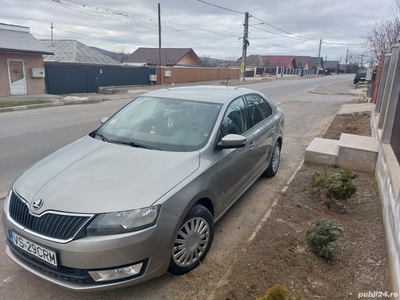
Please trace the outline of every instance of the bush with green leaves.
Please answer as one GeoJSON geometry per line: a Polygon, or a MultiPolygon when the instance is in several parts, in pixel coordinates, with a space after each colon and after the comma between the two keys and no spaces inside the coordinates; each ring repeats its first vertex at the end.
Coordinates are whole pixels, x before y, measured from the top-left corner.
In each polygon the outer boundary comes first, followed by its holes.
{"type": "Polygon", "coordinates": [[[296,294],[292,296],[289,292],[284,286],[279,284],[275,284],[274,286],[270,288],[266,291],[265,295],[257,299],[258,300],[301,300],[302,298],[301,294],[300,293],[296,293],[296,294]]]}
{"type": "Polygon", "coordinates": [[[330,243],[334,242],[340,237],[344,234],[344,228],[338,225],[332,220],[320,220],[316,222],[314,227],[310,229],[306,232],[307,240],[308,244],[312,250],[320,256],[326,258],[331,258],[337,251],[330,243]]]}
{"type": "Polygon", "coordinates": [[[312,178],[311,185],[314,187],[318,187],[322,189],[326,202],[330,203],[333,198],[337,200],[347,200],[355,193],[357,189],[352,180],[358,176],[352,171],[348,170],[343,170],[336,173],[328,178],[326,172],[318,172],[314,173],[312,178]]]}

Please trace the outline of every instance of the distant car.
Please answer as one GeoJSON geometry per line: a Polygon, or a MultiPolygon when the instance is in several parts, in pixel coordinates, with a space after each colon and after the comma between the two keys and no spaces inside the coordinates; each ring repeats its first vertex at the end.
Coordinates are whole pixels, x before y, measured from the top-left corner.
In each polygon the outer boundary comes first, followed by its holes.
{"type": "Polygon", "coordinates": [[[366,80],[367,70],[366,68],[361,68],[356,72],[353,83],[356,84],[359,82],[364,82],[366,80]]]}
{"type": "Polygon", "coordinates": [[[209,251],[214,235],[214,224],[262,174],[273,177],[278,170],[283,139],[284,113],[262,94],[251,89],[219,86],[203,86],[163,89],[146,93],[129,103],[110,118],[102,119],[102,124],[98,129],[57,151],[31,167],[16,180],[5,201],[2,218],[3,228],[7,238],[7,254],[22,267],[51,282],[70,289],[81,290],[102,290],[131,285],[159,276],[167,271],[177,275],[187,273],[196,267],[209,251]]]}

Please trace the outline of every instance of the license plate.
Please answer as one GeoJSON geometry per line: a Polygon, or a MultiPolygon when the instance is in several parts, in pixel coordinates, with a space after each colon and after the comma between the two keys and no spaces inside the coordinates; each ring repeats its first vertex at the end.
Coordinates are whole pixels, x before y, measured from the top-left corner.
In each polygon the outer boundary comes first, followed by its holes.
{"type": "Polygon", "coordinates": [[[57,260],[56,253],[53,251],[49,249],[35,243],[17,234],[11,230],[9,230],[9,237],[12,244],[25,251],[50,264],[54,266],[57,266],[57,260]]]}

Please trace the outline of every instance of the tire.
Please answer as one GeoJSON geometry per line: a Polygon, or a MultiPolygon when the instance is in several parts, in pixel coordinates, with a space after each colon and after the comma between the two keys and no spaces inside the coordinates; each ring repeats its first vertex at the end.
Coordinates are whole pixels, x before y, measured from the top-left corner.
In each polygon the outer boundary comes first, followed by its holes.
{"type": "Polygon", "coordinates": [[[208,209],[201,205],[195,204],[189,211],[182,223],[176,235],[172,250],[168,272],[175,275],[182,275],[192,270],[197,267],[207,254],[211,246],[214,234],[214,222],[213,217],[208,209]]]}
{"type": "Polygon", "coordinates": [[[267,177],[274,177],[276,174],[278,170],[280,163],[281,150],[281,146],[279,142],[277,142],[274,147],[271,158],[270,163],[268,167],[264,172],[263,175],[267,177]]]}

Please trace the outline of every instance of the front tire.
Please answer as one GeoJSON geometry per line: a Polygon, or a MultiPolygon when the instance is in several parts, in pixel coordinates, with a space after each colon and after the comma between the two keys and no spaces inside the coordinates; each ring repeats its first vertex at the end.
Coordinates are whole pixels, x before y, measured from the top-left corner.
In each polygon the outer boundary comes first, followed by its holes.
{"type": "Polygon", "coordinates": [[[279,142],[277,142],[274,147],[272,155],[269,166],[268,167],[264,172],[263,175],[267,177],[274,177],[276,174],[278,170],[280,163],[281,150],[281,146],[279,142]]]}
{"type": "Polygon", "coordinates": [[[195,204],[189,211],[182,223],[182,224],[177,233],[172,250],[168,272],[175,275],[182,275],[196,268],[204,258],[208,252],[212,243],[214,232],[214,221],[210,211],[200,204],[195,204]]]}

